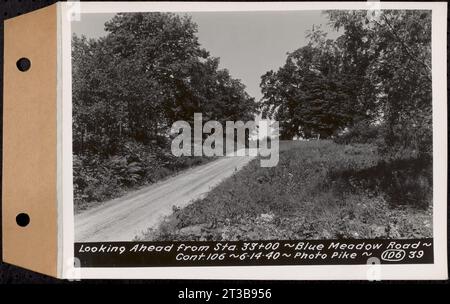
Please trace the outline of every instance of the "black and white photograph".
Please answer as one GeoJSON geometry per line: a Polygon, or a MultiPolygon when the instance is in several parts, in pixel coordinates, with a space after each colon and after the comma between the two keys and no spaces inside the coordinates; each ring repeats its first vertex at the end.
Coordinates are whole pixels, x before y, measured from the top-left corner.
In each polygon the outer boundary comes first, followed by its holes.
{"type": "MultiPolygon", "coordinates": [[[[182,11],[83,13],[71,22],[72,108],[72,144],[74,239],[78,253],[94,253],[98,250],[122,251],[118,244],[215,244],[247,242],[303,241],[305,247],[321,241],[367,241],[364,246],[379,241],[399,241],[399,248],[405,249],[404,242],[413,241],[430,247],[428,263],[433,263],[432,241],[434,236],[433,143],[432,9],[345,9],[236,11],[182,11]]],[[[405,257],[384,257],[384,261],[399,261],[405,257]]]]}
{"type": "Polygon", "coordinates": [[[85,16],[73,25],[73,131],[74,199],[77,238],[82,241],[133,240],[252,240],[352,238],[432,238],[432,164],[431,11],[388,10],[379,12],[335,10],[331,11],[236,13],[132,13],[85,16]],[[227,121],[275,120],[279,122],[279,162],[273,167],[263,169],[258,161],[244,156],[174,156],[171,150],[171,127],[174,122],[183,120],[193,125],[194,113],[201,113],[204,121],[213,120],[223,124],[227,121]]]}

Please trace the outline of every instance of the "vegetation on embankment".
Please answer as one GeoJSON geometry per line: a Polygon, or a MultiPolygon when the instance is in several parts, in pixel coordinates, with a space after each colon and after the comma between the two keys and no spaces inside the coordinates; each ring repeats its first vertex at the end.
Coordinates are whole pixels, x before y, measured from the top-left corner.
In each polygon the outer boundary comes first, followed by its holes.
{"type": "Polygon", "coordinates": [[[134,142],[129,142],[123,145],[123,151],[114,155],[103,157],[94,154],[84,155],[73,155],[74,184],[74,201],[75,213],[94,207],[106,201],[117,198],[130,192],[173,176],[184,170],[188,169],[192,167],[204,164],[217,158],[214,157],[187,156],[176,157],[163,148],[156,146],[149,146],[134,142]]]}
{"type": "Polygon", "coordinates": [[[240,240],[356,238],[407,238],[432,236],[432,193],[431,162],[408,159],[386,162],[379,156],[375,147],[369,144],[340,145],[330,141],[293,141],[280,143],[280,163],[274,168],[260,168],[259,160],[255,160],[232,177],[222,183],[203,198],[182,209],[174,207],[174,213],[166,218],[157,229],[151,229],[137,239],[144,240],[240,240]]]}

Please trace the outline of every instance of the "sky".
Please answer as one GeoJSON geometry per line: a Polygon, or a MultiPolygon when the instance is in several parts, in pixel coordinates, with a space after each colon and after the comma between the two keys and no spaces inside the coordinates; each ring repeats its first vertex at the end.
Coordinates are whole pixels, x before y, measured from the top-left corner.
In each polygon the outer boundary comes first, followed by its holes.
{"type": "MultiPolygon", "coordinates": [[[[198,36],[200,44],[213,56],[220,58],[220,67],[228,69],[233,77],[241,80],[246,87],[247,92],[258,101],[262,96],[259,85],[262,75],[271,70],[276,70],[284,64],[287,54],[307,44],[306,31],[311,30],[313,25],[322,25],[322,29],[328,33],[328,38],[336,38],[339,34],[328,26],[326,16],[320,11],[275,11],[271,12],[205,12],[187,13],[198,26],[198,36]]],[[[105,35],[104,22],[112,18],[115,14],[96,14],[82,14],[80,21],[72,21],[72,32],[78,35],[84,35],[90,38],[97,38],[105,35]]]]}

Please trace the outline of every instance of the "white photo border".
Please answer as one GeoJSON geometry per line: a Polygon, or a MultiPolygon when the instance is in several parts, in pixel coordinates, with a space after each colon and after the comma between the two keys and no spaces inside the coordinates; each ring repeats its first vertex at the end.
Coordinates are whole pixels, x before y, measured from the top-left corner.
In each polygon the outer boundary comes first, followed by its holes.
{"type": "MultiPolygon", "coordinates": [[[[143,12],[218,12],[265,11],[322,10],[390,9],[432,10],[432,83],[433,127],[433,222],[434,264],[377,265],[381,280],[427,280],[448,278],[447,267],[447,27],[447,2],[380,2],[369,2],[192,2],[76,2],[80,14],[93,13],[143,12]]],[[[70,279],[239,279],[266,280],[368,280],[369,272],[373,271],[373,265],[326,265],[322,266],[302,265],[276,266],[220,266],[182,267],[84,268],[74,267],[74,226],[72,156],[72,105],[71,34],[70,3],[59,3],[60,49],[60,71],[62,76],[58,85],[59,94],[58,102],[62,123],[57,151],[61,153],[58,166],[62,193],[58,194],[59,217],[59,233],[60,239],[58,268],[60,277],[70,279]]]]}

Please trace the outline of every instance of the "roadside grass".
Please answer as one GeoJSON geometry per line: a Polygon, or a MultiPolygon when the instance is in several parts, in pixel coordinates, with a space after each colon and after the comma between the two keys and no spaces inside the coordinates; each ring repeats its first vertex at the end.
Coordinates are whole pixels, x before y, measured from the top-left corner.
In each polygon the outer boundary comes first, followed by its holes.
{"type": "Polygon", "coordinates": [[[432,237],[432,196],[431,163],[414,159],[405,159],[387,163],[379,156],[375,147],[369,144],[339,145],[331,141],[319,141],[290,141],[280,142],[280,161],[276,167],[262,168],[258,159],[254,160],[241,170],[215,188],[202,199],[195,201],[181,209],[175,206],[173,214],[169,216],[155,229],[150,229],[135,239],[152,241],[165,240],[196,241],[296,239],[364,238],[411,238],[432,237]]]}

